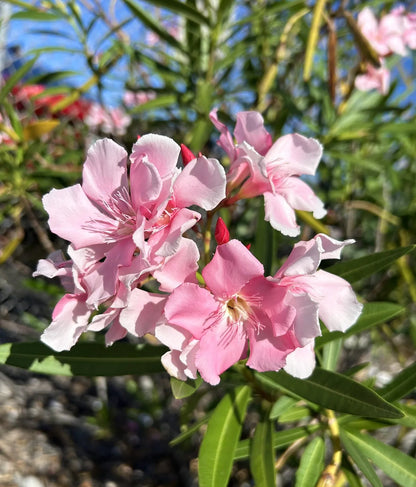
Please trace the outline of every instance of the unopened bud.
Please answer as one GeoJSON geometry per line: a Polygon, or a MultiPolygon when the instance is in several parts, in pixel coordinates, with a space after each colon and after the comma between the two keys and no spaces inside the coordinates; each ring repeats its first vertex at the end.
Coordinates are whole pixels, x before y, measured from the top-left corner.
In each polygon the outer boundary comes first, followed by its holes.
{"type": "Polygon", "coordinates": [[[180,145],[181,149],[181,154],[184,166],[186,166],[188,163],[196,158],[192,151],[186,146],[183,144],[180,145]]]}
{"type": "Polygon", "coordinates": [[[229,231],[225,223],[221,217],[219,217],[217,221],[214,235],[217,243],[219,245],[227,243],[230,239],[230,236],[229,231]]]}

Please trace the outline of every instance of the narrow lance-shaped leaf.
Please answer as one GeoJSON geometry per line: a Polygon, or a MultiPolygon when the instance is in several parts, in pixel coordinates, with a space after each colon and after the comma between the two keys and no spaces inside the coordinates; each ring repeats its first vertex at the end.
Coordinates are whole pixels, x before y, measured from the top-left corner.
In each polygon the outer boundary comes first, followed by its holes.
{"type": "Polygon", "coordinates": [[[369,276],[390,266],[390,264],[402,256],[414,251],[416,248],[416,244],[387,251],[376,253],[356,259],[348,261],[340,262],[331,266],[325,270],[344,278],[351,283],[369,276]]]}
{"type": "Polygon", "coordinates": [[[41,342],[26,342],[22,343],[8,343],[0,346],[0,363],[11,365],[30,370],[34,372],[59,375],[110,376],[133,374],[146,374],[164,371],[160,359],[165,350],[164,347],[139,346],[125,343],[116,343],[111,347],[96,343],[78,343],[70,351],[60,352],[55,352],[41,342]]]}
{"type": "Polygon", "coordinates": [[[315,348],[319,348],[332,341],[348,337],[362,332],[372,327],[385,322],[401,314],[405,311],[405,307],[394,303],[380,302],[365,303],[363,310],[357,322],[344,333],[338,331],[327,333],[315,340],[315,348]]]}
{"type": "Polygon", "coordinates": [[[394,401],[399,399],[411,392],[416,388],[416,363],[414,363],[401,371],[391,382],[387,384],[381,389],[378,392],[382,397],[388,401],[394,401]]]}
{"type": "Polygon", "coordinates": [[[369,481],[373,487],[383,487],[383,486],[374,469],[367,459],[364,453],[360,449],[358,445],[351,440],[345,432],[341,428],[340,433],[340,437],[343,445],[353,461],[358,467],[364,475],[369,481]]]}
{"type": "Polygon", "coordinates": [[[403,416],[401,411],[380,397],[377,393],[361,384],[343,375],[317,367],[309,378],[301,380],[291,376],[284,371],[260,373],[255,373],[256,380],[265,386],[290,391],[305,399],[323,407],[336,411],[373,418],[399,418],[403,416]]]}
{"type": "Polygon", "coordinates": [[[275,486],[276,473],[275,472],[275,462],[273,444],[273,424],[268,418],[269,414],[264,411],[261,419],[257,424],[254,435],[250,443],[250,469],[254,479],[256,487],[271,487],[275,486]]]}
{"type": "Polygon", "coordinates": [[[178,0],[143,0],[149,2],[154,6],[164,8],[173,12],[188,19],[198,23],[202,23],[208,25],[209,23],[208,19],[195,8],[190,5],[189,3],[185,3],[178,0]]]}
{"type": "Polygon", "coordinates": [[[33,66],[37,60],[37,56],[28,61],[10,76],[2,88],[0,92],[0,105],[6,97],[14,86],[28,73],[33,66]]]}
{"type": "MultiPolygon", "coordinates": [[[[311,435],[320,429],[322,427],[318,424],[316,424],[306,427],[297,427],[290,429],[277,432],[273,433],[273,439],[272,441],[273,449],[282,449],[291,444],[295,441],[301,438],[311,435]]],[[[250,441],[246,439],[239,442],[234,455],[234,460],[244,460],[249,457],[250,449],[250,441]]]]}
{"type": "Polygon", "coordinates": [[[315,485],[324,467],[324,463],[325,445],[323,439],[320,437],[315,437],[305,449],[302,455],[299,467],[296,473],[296,482],[295,487],[309,487],[315,485]]]}
{"type": "Polygon", "coordinates": [[[226,394],[220,402],[213,413],[209,421],[207,430],[201,445],[199,453],[199,481],[200,487],[226,487],[231,471],[235,451],[241,432],[242,426],[245,416],[247,407],[250,397],[251,389],[247,386],[242,386],[226,394]]]}
{"type": "Polygon", "coordinates": [[[324,11],[326,0],[317,0],[314,8],[312,24],[309,33],[306,50],[304,68],[304,80],[308,81],[310,78],[313,62],[315,52],[318,41],[320,28],[324,15],[324,11]]]}
{"type": "Polygon", "coordinates": [[[351,440],[359,450],[377,466],[396,482],[400,485],[406,487],[416,487],[416,460],[397,449],[378,440],[369,435],[362,434],[356,431],[351,430],[343,432],[347,438],[351,440]]]}

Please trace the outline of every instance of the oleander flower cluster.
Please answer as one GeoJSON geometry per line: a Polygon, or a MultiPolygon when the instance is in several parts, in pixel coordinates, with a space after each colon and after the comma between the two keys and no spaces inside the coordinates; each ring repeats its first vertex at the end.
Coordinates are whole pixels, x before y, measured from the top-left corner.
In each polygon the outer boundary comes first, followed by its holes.
{"type": "Polygon", "coordinates": [[[408,48],[412,49],[416,49],[416,12],[406,13],[404,6],[400,6],[395,8],[389,13],[381,17],[379,22],[369,7],[365,7],[358,15],[358,24],[359,28],[379,57],[380,67],[373,66],[370,62],[366,64],[364,73],[357,76],[355,80],[355,85],[358,90],[365,91],[375,89],[384,95],[388,92],[390,81],[390,72],[386,65],[385,59],[393,54],[404,56],[408,55],[408,48]]]}
{"type": "Polygon", "coordinates": [[[69,350],[85,331],[104,332],[108,346],[129,334],[140,337],[150,334],[168,348],[161,361],[170,375],[182,380],[200,375],[209,384],[217,385],[223,372],[241,360],[256,371],[276,371],[282,369],[297,377],[309,377],[315,365],[314,340],[321,334],[320,319],[328,330],[345,331],[355,322],[362,308],[348,282],[318,268],[322,260],[340,258],[343,247],[352,244],[353,240],[339,241],[321,233],[308,241],[298,241],[281,268],[273,275],[265,277],[263,265],[241,241],[233,238],[217,212],[231,207],[240,200],[263,196],[266,220],[278,231],[293,237],[300,233],[295,210],[311,211],[318,218],[325,215],[324,204],[299,176],[315,174],[323,151],[319,142],[298,134],[285,135],[273,142],[260,114],[255,112],[239,112],[233,135],[219,120],[215,109],[210,118],[221,133],[218,144],[226,151],[229,161],[226,171],[219,161],[200,154],[196,157],[186,147],[163,135],[149,134],[139,137],[130,154],[110,139],[99,140],[89,149],[83,169],[82,183],[63,189],[53,189],[43,199],[51,231],[69,242],[66,258],[61,251],[39,261],[35,276],[59,277],[66,292],[54,309],[51,322],[40,339],[56,351],[69,350]]]}

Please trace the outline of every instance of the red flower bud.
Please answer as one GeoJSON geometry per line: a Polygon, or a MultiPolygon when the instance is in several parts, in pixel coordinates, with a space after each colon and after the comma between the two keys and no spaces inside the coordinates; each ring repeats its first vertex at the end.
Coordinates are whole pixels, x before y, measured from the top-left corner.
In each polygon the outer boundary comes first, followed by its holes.
{"type": "Polygon", "coordinates": [[[192,151],[186,146],[183,144],[181,144],[181,153],[184,166],[185,166],[191,161],[196,158],[192,151]]]}
{"type": "Polygon", "coordinates": [[[217,221],[214,235],[217,243],[219,245],[227,243],[230,239],[230,236],[228,228],[227,228],[225,223],[221,217],[219,217],[217,221]]]}

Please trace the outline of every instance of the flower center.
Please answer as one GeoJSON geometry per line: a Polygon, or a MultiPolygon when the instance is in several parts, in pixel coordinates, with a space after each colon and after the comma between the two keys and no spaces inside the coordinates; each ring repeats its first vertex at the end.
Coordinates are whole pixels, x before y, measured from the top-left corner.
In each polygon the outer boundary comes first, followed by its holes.
{"type": "Polygon", "coordinates": [[[241,297],[237,295],[228,300],[226,304],[226,312],[230,320],[237,323],[246,321],[252,315],[252,311],[250,305],[241,297]]]}

